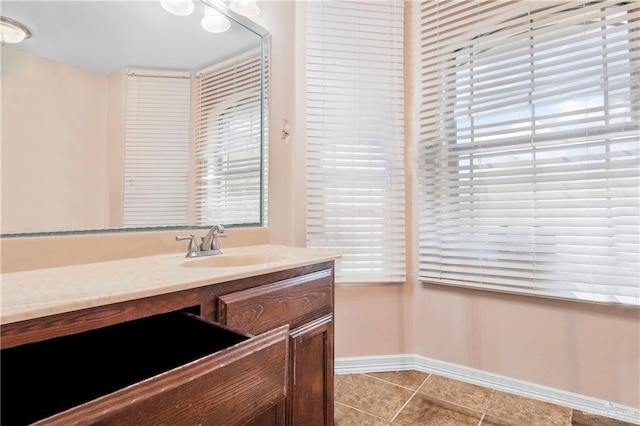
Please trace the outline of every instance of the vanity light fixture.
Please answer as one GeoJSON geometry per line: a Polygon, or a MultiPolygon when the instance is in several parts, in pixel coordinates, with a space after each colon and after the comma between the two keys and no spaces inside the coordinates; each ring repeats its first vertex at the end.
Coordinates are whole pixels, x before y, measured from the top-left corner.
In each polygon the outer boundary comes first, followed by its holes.
{"type": "Polygon", "coordinates": [[[260,13],[260,9],[257,5],[255,0],[231,0],[229,6],[232,11],[238,14],[243,15],[250,18],[256,17],[260,13]]]}
{"type": "Polygon", "coordinates": [[[175,15],[180,16],[185,16],[189,15],[193,12],[195,7],[193,1],[194,0],[160,0],[162,7],[167,11],[175,15]]]}
{"type": "Polygon", "coordinates": [[[1,44],[10,43],[14,44],[19,43],[26,39],[30,38],[32,34],[28,27],[21,23],[13,19],[2,16],[0,16],[0,40],[1,44]]]}
{"type": "Polygon", "coordinates": [[[204,16],[201,21],[201,26],[207,31],[214,33],[222,33],[226,31],[230,28],[231,24],[228,18],[218,11],[206,5],[205,9],[204,16]]]}

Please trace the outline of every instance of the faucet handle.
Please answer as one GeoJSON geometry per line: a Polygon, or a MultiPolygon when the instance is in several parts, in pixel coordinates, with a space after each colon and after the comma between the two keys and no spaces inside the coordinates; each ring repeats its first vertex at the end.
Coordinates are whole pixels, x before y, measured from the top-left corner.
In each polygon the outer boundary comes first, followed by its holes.
{"type": "Polygon", "coordinates": [[[176,236],[176,241],[189,240],[190,240],[190,244],[189,242],[187,257],[199,251],[200,249],[196,241],[196,238],[194,234],[192,234],[188,236],[176,236]]]}
{"type": "Polygon", "coordinates": [[[206,239],[203,235],[201,238],[201,242],[200,246],[201,250],[206,251],[210,250],[219,251],[220,247],[219,243],[217,239],[221,237],[225,238],[229,235],[221,233],[218,234],[214,233],[211,237],[211,241],[210,246],[206,247],[205,243],[206,239]]]}

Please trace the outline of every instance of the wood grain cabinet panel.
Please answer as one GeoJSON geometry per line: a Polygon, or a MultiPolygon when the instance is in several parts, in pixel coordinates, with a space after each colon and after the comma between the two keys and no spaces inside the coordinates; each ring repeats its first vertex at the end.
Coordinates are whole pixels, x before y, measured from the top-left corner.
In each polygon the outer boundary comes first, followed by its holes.
{"type": "MultiPolygon", "coordinates": [[[[189,314],[172,313],[159,315],[56,339],[20,346],[2,351],[2,424],[8,426],[14,424],[73,425],[106,424],[113,425],[176,424],[243,425],[269,409],[283,403],[286,397],[288,370],[288,326],[282,327],[256,337],[239,334],[189,314]]],[[[271,424],[284,424],[275,417],[271,424]]]]}
{"type": "Polygon", "coordinates": [[[287,421],[288,425],[333,425],[334,401],[334,351],[333,342],[334,326],[333,315],[329,314],[317,320],[291,331],[290,352],[291,359],[290,368],[289,396],[288,400],[287,421]]]}
{"type": "Polygon", "coordinates": [[[286,403],[286,423],[291,426],[333,426],[333,417],[334,337],[333,303],[334,299],[334,280],[333,267],[288,279],[220,296],[218,300],[219,322],[231,328],[252,334],[258,334],[285,324],[290,325],[290,356],[288,397],[286,403]]]}

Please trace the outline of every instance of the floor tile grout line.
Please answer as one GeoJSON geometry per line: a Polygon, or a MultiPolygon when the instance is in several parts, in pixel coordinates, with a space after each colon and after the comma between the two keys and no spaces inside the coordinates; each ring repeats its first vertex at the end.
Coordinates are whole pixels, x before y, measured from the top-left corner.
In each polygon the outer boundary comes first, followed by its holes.
{"type": "Polygon", "coordinates": [[[432,375],[431,373],[427,373],[429,374],[427,376],[415,390],[412,394],[403,405],[399,408],[395,414],[391,419],[390,422],[393,423],[394,421],[402,411],[409,403],[432,375]]]}
{"type": "MultiPolygon", "coordinates": [[[[386,383],[412,391],[416,390],[412,388],[407,386],[401,385],[397,383],[392,382],[388,380],[384,379],[371,375],[367,373],[360,373],[360,374],[386,383]]],[[[428,374],[427,378],[432,374],[430,373],[426,373],[428,374]]],[[[423,381],[422,381],[420,386],[418,386],[418,388],[425,382],[423,381]]]]}
{"type": "Polygon", "coordinates": [[[485,403],[480,419],[477,425],[477,426],[481,426],[487,413],[490,402],[494,395],[496,391],[495,389],[490,388],[488,388],[492,390],[491,394],[485,403]]]}
{"type": "MultiPolygon", "coordinates": [[[[446,397],[446,396],[428,393],[425,393],[426,396],[433,399],[461,408],[465,410],[469,410],[482,415],[488,410],[489,403],[493,397],[496,391],[496,389],[491,388],[483,386],[482,387],[491,391],[490,397],[489,396],[481,409],[476,408],[459,401],[454,401],[446,397]]],[[[466,384],[471,384],[460,380],[453,379],[449,379],[455,382],[466,384]]],[[[434,373],[430,373],[430,377],[443,377],[445,376],[440,376],[434,373]]]]}
{"type": "Polygon", "coordinates": [[[359,412],[370,416],[376,418],[385,422],[390,422],[390,420],[386,419],[372,413],[368,412],[356,407],[350,406],[352,405],[347,404],[337,401],[334,402],[359,412]]]}
{"type": "MultiPolygon", "coordinates": [[[[489,415],[497,419],[508,422],[513,421],[502,415],[498,414],[488,414],[489,406],[494,397],[497,392],[502,392],[492,388],[493,391],[485,406],[484,412],[482,417],[482,421],[484,421],[485,417],[489,415]]],[[[572,425],[573,408],[568,407],[555,404],[551,405],[556,405],[561,408],[569,410],[569,414],[567,419],[568,421],[568,426],[572,425]]],[[[529,401],[540,402],[544,402],[533,398],[523,397],[525,399],[529,401]]]]}
{"type": "Polygon", "coordinates": [[[481,426],[485,416],[485,413],[482,413],[480,418],[476,426],[481,426]]]}
{"type": "MultiPolygon", "coordinates": [[[[487,413],[490,403],[494,396],[496,392],[495,388],[494,390],[493,388],[491,394],[485,403],[485,406],[484,406],[482,411],[483,415],[487,413]]],[[[489,389],[491,389],[490,387],[489,389]]]]}

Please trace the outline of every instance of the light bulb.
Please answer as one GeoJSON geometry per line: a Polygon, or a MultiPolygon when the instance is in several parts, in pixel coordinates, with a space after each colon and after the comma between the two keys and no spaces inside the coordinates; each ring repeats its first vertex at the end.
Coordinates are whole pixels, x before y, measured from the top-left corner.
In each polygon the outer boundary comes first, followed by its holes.
{"type": "Polygon", "coordinates": [[[221,33],[226,31],[230,28],[231,24],[229,20],[223,14],[216,10],[206,5],[204,16],[201,21],[201,26],[207,31],[214,33],[221,33]]]}
{"type": "Polygon", "coordinates": [[[160,0],[162,7],[167,11],[175,15],[180,16],[185,16],[190,15],[193,11],[195,7],[192,0],[160,0]]]}
{"type": "Polygon", "coordinates": [[[0,19],[0,41],[2,44],[7,43],[19,43],[26,39],[31,37],[31,32],[27,27],[20,23],[12,19],[1,16],[0,19]]]}
{"type": "Polygon", "coordinates": [[[260,9],[257,5],[255,0],[232,0],[229,6],[232,11],[241,15],[251,18],[256,16],[260,13],[260,9]]]}

